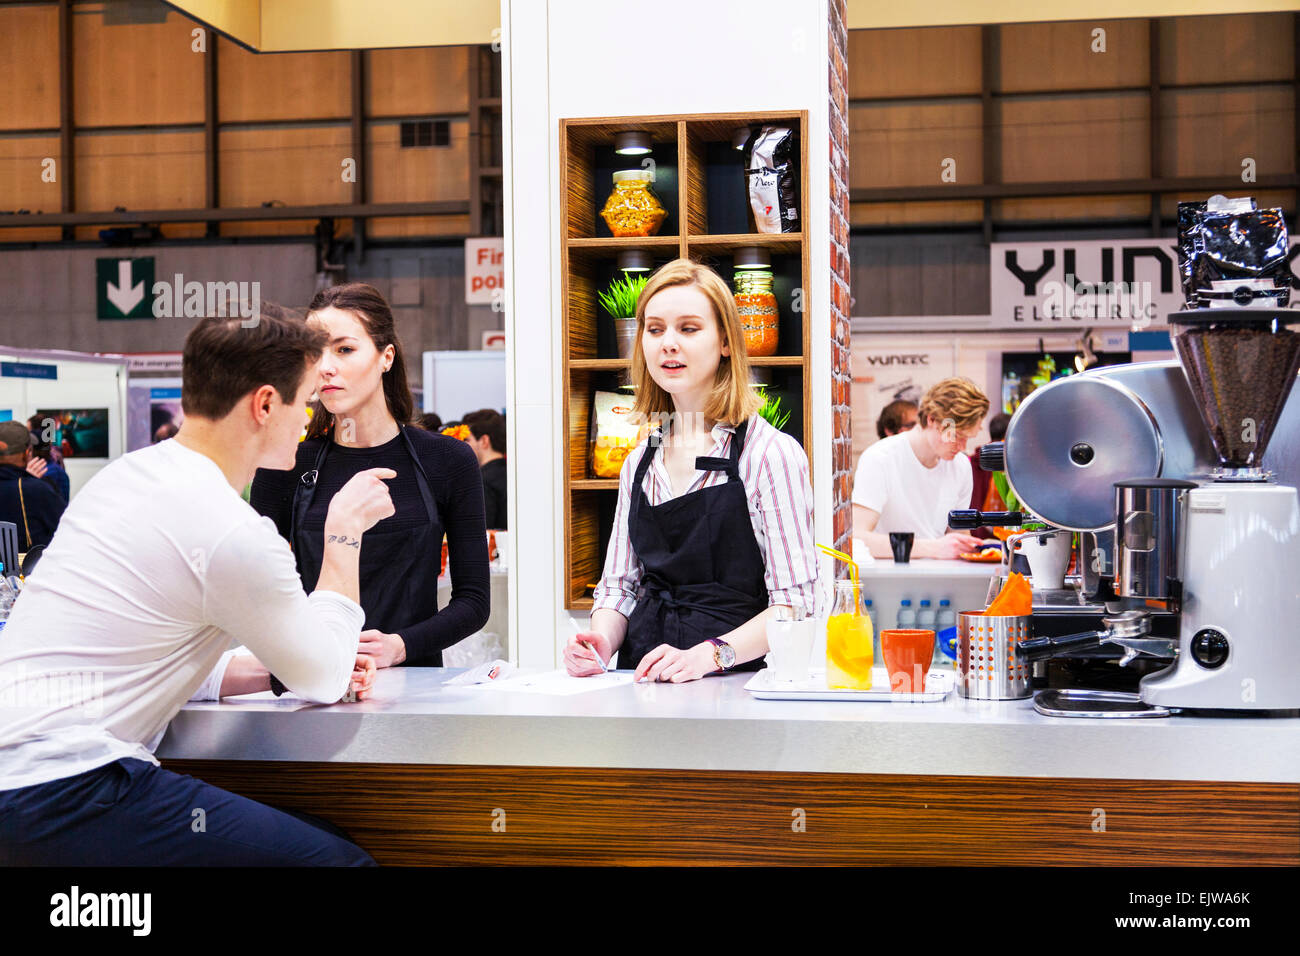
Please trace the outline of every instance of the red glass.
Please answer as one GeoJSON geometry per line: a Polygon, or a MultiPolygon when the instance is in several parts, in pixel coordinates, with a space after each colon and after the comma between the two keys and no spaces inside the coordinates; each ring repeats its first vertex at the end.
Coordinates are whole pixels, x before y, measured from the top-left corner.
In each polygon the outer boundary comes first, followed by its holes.
{"type": "Polygon", "coordinates": [[[897,693],[920,693],[924,691],[924,680],[932,659],[934,650],[935,631],[926,629],[887,629],[882,631],[880,639],[882,654],[889,674],[891,691],[897,693]]]}

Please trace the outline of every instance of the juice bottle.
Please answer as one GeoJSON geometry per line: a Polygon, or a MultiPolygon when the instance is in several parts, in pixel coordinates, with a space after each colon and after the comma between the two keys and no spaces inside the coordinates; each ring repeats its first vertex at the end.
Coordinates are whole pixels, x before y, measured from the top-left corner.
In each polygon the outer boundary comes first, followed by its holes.
{"type": "Polygon", "coordinates": [[[859,588],[854,582],[842,581],[836,583],[834,602],[827,623],[827,688],[867,690],[871,688],[871,670],[873,662],[873,632],[870,617],[862,611],[859,588]]]}

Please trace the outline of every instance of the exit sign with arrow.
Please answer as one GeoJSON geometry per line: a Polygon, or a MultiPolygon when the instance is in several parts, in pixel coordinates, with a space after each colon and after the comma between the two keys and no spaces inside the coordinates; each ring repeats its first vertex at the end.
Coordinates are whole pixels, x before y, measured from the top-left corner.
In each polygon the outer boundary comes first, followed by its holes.
{"type": "Polygon", "coordinates": [[[96,258],[97,317],[101,320],[141,319],[153,319],[154,257],[142,257],[129,259],[96,258]]]}

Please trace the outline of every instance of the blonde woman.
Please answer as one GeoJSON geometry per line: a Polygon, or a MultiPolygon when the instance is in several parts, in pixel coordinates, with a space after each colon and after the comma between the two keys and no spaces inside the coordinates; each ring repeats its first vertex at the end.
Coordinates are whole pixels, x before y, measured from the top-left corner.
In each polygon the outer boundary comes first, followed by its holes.
{"type": "Polygon", "coordinates": [[[961,553],[976,550],[982,542],[969,534],[948,530],[948,514],[953,509],[969,509],[973,484],[972,464],[964,452],[968,442],[978,434],[990,402],[969,378],[946,378],[925,392],[918,410],[918,427],[886,437],[864,450],[857,467],[852,497],[854,536],[866,542],[873,556],[890,557],[889,532],[914,532],[913,557],[955,559],[961,553]]]}
{"type": "Polygon", "coordinates": [[[590,631],[576,635],[564,649],[566,669],[576,677],[597,674],[617,655],[620,669],[636,668],[636,678],[680,683],[723,671],[756,669],[767,650],[765,623],[775,605],[812,607],[816,569],[808,462],[801,445],[756,414],[761,402],[749,383],[749,365],[738,315],[730,289],[714,271],[689,260],[675,260],[657,271],[640,296],[636,313],[640,346],[632,358],[631,379],[636,388],[635,412],[660,425],[625,461],[603,577],[596,590],[590,631]]]}

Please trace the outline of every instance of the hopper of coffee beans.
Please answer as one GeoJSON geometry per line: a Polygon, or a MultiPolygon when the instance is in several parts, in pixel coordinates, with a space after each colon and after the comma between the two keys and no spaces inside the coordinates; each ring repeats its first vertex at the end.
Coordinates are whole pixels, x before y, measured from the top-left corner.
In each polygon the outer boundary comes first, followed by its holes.
{"type": "Polygon", "coordinates": [[[1258,480],[1264,478],[1261,462],[1300,369],[1300,332],[1288,327],[1300,321],[1300,315],[1288,309],[1252,307],[1193,308],[1169,315],[1173,342],[1186,378],[1218,456],[1221,476],[1258,480]]]}

